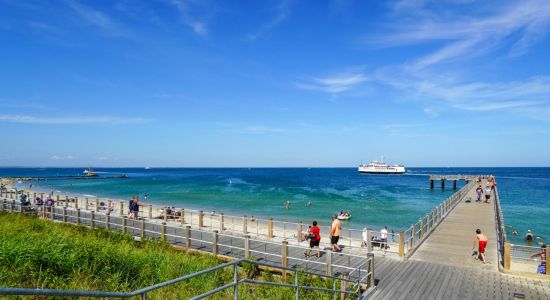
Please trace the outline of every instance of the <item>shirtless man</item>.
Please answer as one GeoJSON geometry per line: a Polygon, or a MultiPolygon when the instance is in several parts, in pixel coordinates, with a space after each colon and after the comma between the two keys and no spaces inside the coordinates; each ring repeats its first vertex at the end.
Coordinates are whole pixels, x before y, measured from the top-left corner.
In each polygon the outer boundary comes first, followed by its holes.
{"type": "Polygon", "coordinates": [[[338,245],[338,243],[341,231],[341,222],[338,220],[336,215],[333,215],[332,218],[331,233],[330,235],[331,239],[331,243],[333,252],[339,252],[342,250],[341,249],[338,245]]]}
{"type": "Polygon", "coordinates": [[[482,234],[480,229],[476,229],[476,235],[473,241],[473,244],[472,251],[476,251],[476,243],[478,247],[478,254],[476,258],[477,259],[481,259],[485,265],[486,261],[484,255],[485,249],[487,245],[487,239],[486,235],[482,234]]]}

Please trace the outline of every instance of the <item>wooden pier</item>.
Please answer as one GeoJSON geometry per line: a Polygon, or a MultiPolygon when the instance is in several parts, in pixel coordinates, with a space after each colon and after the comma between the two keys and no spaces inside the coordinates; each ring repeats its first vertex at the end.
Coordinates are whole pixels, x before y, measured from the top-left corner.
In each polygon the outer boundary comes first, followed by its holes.
{"type": "MultiPolygon", "coordinates": [[[[493,193],[490,204],[475,202],[476,197],[475,190],[478,185],[472,185],[468,192],[438,226],[429,235],[407,261],[398,261],[390,259],[376,257],[376,272],[377,288],[367,299],[550,299],[550,279],[541,279],[518,277],[498,272],[502,262],[497,246],[500,242],[497,233],[497,209],[493,202],[497,193],[493,193]],[[472,256],[472,242],[478,227],[488,238],[488,244],[485,255],[489,263],[483,264],[472,256]],[[465,201],[471,198],[471,202],[465,201]]],[[[480,184],[484,186],[485,180],[480,184]]]]}
{"type": "Polygon", "coordinates": [[[436,181],[440,181],[441,185],[441,189],[445,189],[445,181],[452,181],[453,189],[454,190],[458,189],[457,188],[457,181],[464,181],[467,183],[480,177],[482,176],[470,175],[430,175],[430,189],[434,189],[434,182],[436,181]]]}

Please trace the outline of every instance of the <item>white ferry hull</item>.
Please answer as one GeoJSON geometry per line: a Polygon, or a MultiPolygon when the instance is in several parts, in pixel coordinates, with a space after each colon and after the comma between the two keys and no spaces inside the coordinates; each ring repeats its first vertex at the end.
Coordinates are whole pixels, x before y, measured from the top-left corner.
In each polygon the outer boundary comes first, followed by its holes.
{"type": "Polygon", "coordinates": [[[362,173],[375,174],[404,174],[406,170],[405,171],[405,167],[398,166],[396,167],[378,168],[374,168],[361,166],[358,168],[358,172],[362,173]]]}

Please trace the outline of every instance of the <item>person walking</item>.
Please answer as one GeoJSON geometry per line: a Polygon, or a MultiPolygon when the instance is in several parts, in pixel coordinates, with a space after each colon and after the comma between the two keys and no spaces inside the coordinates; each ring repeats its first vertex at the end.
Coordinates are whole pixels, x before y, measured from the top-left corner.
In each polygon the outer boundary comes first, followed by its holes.
{"type": "Polygon", "coordinates": [[[483,190],[481,185],[480,184],[476,190],[477,198],[476,202],[481,202],[481,197],[483,193],[483,190]]]}
{"type": "Polygon", "coordinates": [[[380,249],[384,249],[384,252],[388,247],[388,233],[387,226],[383,226],[385,227],[380,231],[380,249]]]}
{"type": "Polygon", "coordinates": [[[487,245],[487,239],[486,235],[482,234],[480,229],[476,229],[476,235],[473,241],[472,251],[474,251],[474,255],[476,255],[475,259],[481,259],[481,261],[485,264],[486,262],[484,254],[485,253],[485,249],[487,245]],[[476,251],[476,244],[478,248],[477,253],[476,251]]]}
{"type": "Polygon", "coordinates": [[[309,256],[311,252],[311,251],[315,246],[317,249],[317,256],[319,259],[320,255],[320,248],[319,246],[321,238],[320,233],[320,229],[317,225],[317,221],[313,221],[308,231],[308,237],[310,240],[310,249],[308,249],[304,255],[309,256]]]}
{"type": "Polygon", "coordinates": [[[491,193],[492,189],[491,191],[491,188],[487,187],[489,188],[485,189],[485,203],[490,203],[491,193]]]}
{"type": "Polygon", "coordinates": [[[341,223],[338,219],[336,215],[332,215],[331,235],[331,239],[332,251],[335,252],[341,252],[341,248],[338,246],[338,242],[340,237],[341,231],[341,223]]]}

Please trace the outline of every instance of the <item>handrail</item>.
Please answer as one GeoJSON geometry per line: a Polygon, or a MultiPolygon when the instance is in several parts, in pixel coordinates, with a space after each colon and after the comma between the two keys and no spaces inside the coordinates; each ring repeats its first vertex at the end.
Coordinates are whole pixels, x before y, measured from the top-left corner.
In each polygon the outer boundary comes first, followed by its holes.
{"type": "MultiPolygon", "coordinates": [[[[105,298],[127,298],[141,296],[143,300],[149,292],[171,285],[221,269],[231,266],[235,267],[233,272],[237,272],[238,264],[248,263],[260,266],[265,266],[282,270],[294,272],[297,278],[299,273],[314,275],[335,280],[351,282],[358,284],[359,280],[355,281],[336,276],[320,275],[306,272],[291,268],[265,263],[243,258],[216,266],[160,283],[129,292],[92,291],[76,290],[44,289],[20,288],[0,288],[0,295],[22,295],[45,296],[80,297],[105,298]]],[[[356,294],[357,290],[330,289],[304,285],[299,285],[296,279],[294,284],[281,283],[266,281],[259,281],[248,279],[238,279],[238,276],[234,274],[234,281],[191,298],[192,299],[201,299],[219,292],[225,289],[236,286],[242,283],[250,283],[262,285],[268,285],[284,287],[292,287],[298,289],[314,290],[335,293],[352,294],[356,294]]],[[[373,260],[372,256],[369,261],[373,260]]]]}

